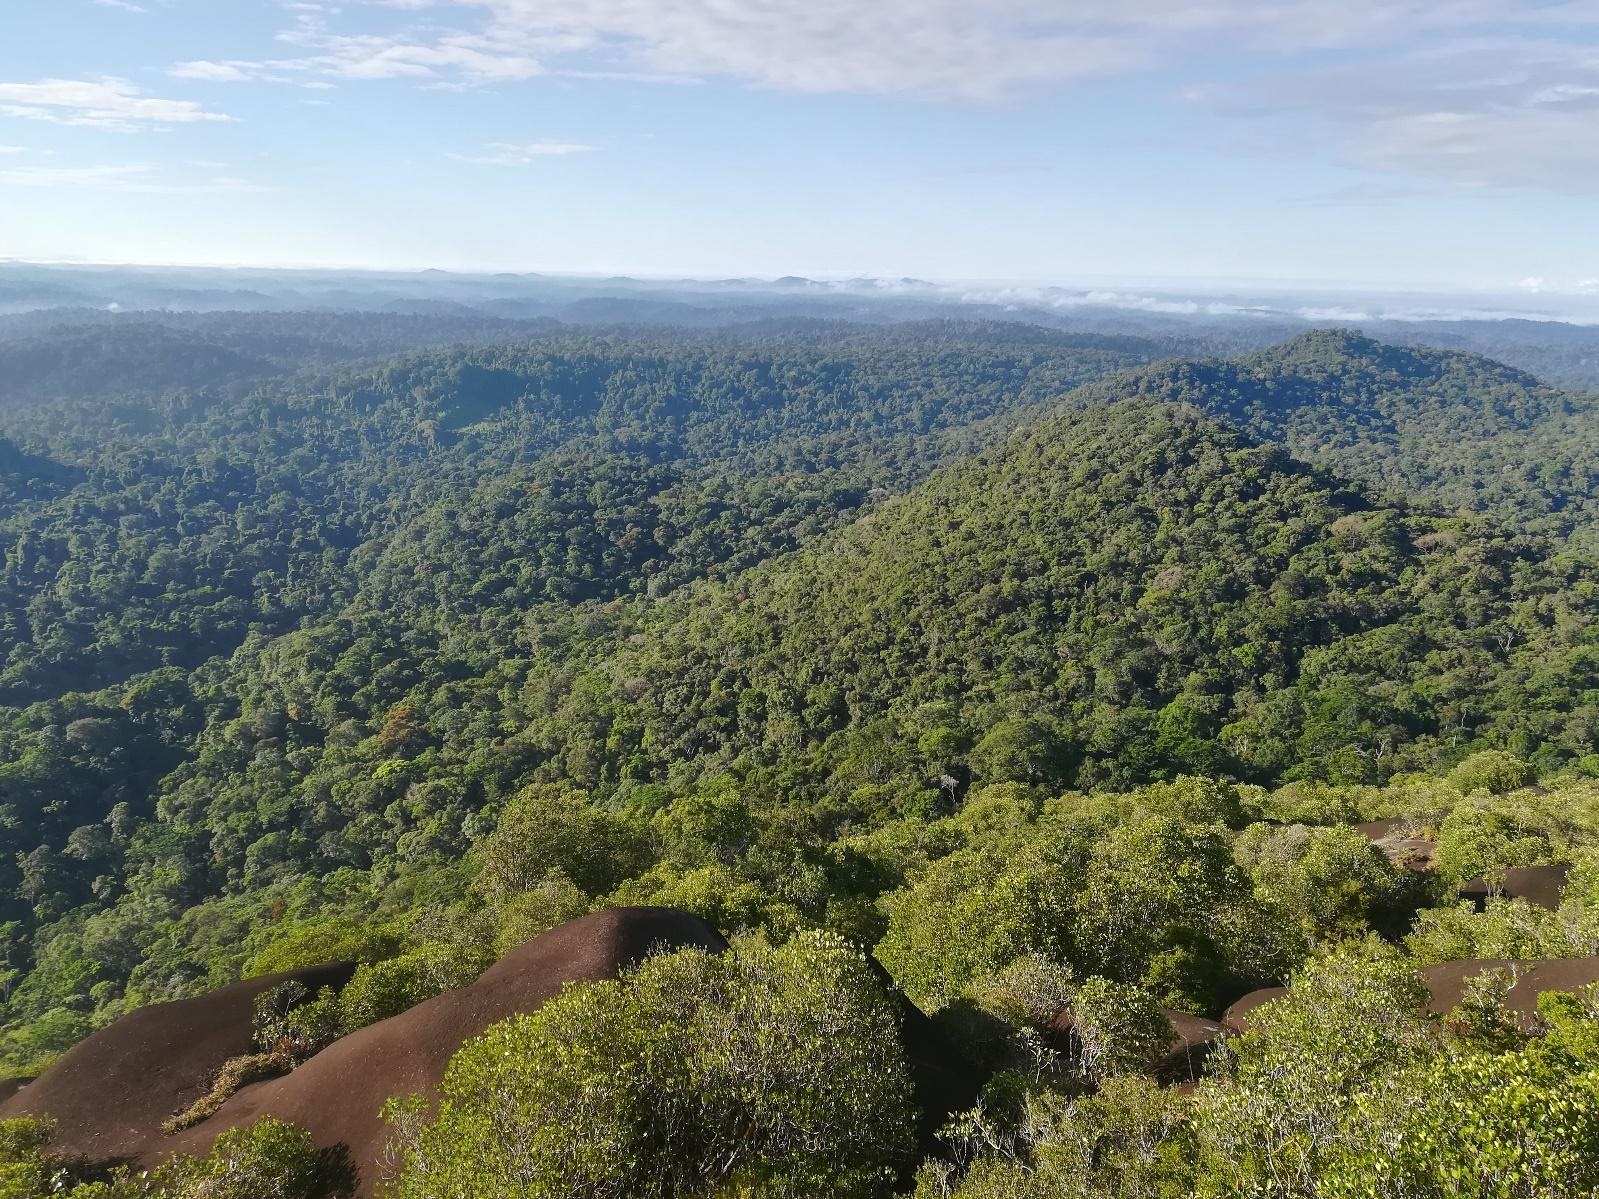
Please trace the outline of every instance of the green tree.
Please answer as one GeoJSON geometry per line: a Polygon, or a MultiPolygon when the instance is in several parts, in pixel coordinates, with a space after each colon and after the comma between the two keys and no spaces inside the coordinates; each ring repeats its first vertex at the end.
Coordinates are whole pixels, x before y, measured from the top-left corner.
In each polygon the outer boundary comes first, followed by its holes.
{"type": "Polygon", "coordinates": [[[490,902],[501,902],[536,888],[556,870],[589,895],[604,894],[648,865],[648,844],[643,832],[625,818],[603,810],[573,788],[537,783],[523,790],[504,808],[494,828],[474,849],[473,856],[478,871],[475,886],[490,902]]]}

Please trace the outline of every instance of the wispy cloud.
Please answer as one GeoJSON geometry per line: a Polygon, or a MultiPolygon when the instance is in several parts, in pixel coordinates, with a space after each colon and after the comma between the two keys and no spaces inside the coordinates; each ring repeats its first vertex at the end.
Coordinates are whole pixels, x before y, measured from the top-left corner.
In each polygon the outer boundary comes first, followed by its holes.
{"type": "Polygon", "coordinates": [[[240,178],[218,176],[195,180],[178,180],[163,176],[159,168],[153,164],[137,163],[71,167],[37,166],[0,167],[0,186],[52,189],[58,188],[87,189],[143,194],[184,195],[233,194],[272,190],[240,178]]]}
{"type": "Polygon", "coordinates": [[[559,157],[593,152],[598,148],[587,144],[548,142],[527,143],[493,143],[482,152],[471,154],[451,154],[450,157],[460,161],[482,165],[523,167],[532,165],[542,158],[559,157]]]}
{"type": "Polygon", "coordinates": [[[116,9],[137,14],[147,14],[149,9],[130,0],[92,0],[97,6],[116,9]]]}
{"type": "Polygon", "coordinates": [[[407,78],[483,82],[558,71],[657,79],[730,77],[769,87],[800,91],[888,93],[986,99],[1029,87],[1121,72],[1189,55],[1201,44],[1269,53],[1396,44],[1404,39],[1473,30],[1592,28],[1599,19],[1597,0],[1436,0],[1426,3],[1385,0],[1236,0],[1072,0],[871,0],[564,0],[371,0],[365,5],[428,15],[436,20],[399,33],[335,32],[336,7],[311,3],[295,4],[295,24],[280,39],[313,52],[306,58],[258,63],[258,70],[312,70],[351,78],[407,78]]]}
{"type": "Polygon", "coordinates": [[[172,77],[189,80],[211,82],[243,82],[252,79],[254,63],[232,63],[207,60],[196,60],[177,63],[168,72],[172,77]]]}
{"type": "Polygon", "coordinates": [[[1599,189],[1599,0],[1115,0],[657,0],[376,0],[342,4],[290,0],[274,58],[188,60],[171,69],[176,78],[217,83],[400,80],[431,88],[473,87],[550,76],[657,83],[731,79],[759,87],[809,93],[859,93],[984,102],[1086,79],[1206,61],[1206,51],[1226,56],[1230,76],[1255,76],[1257,82],[1193,88],[1187,98],[1220,114],[1241,118],[1307,117],[1325,127],[1325,146],[1353,167],[1456,186],[1599,189]],[[1267,77],[1273,63],[1292,63],[1279,79],[1267,77]]]}
{"type": "Polygon", "coordinates": [[[1458,40],[1417,52],[1378,57],[1335,68],[1232,85],[1191,89],[1187,98],[1224,115],[1269,120],[1292,114],[1316,118],[1330,147],[1350,165],[1388,173],[1402,173],[1473,189],[1533,188],[1585,192],[1599,188],[1599,47],[1542,39],[1503,37],[1492,40],[1458,40]]]}
{"type": "Polygon", "coordinates": [[[47,79],[33,83],[0,83],[0,116],[127,132],[139,129],[195,122],[233,120],[227,115],[211,112],[195,101],[152,98],[126,79],[107,77],[94,80],[47,79]]]}
{"type": "Polygon", "coordinates": [[[168,73],[177,78],[215,82],[305,82],[308,76],[313,80],[409,80],[432,85],[463,82],[480,83],[529,79],[545,72],[540,56],[563,48],[543,38],[432,29],[409,35],[348,34],[334,32],[327,23],[340,9],[305,3],[286,6],[295,14],[293,25],[276,36],[279,42],[304,52],[298,55],[257,60],[194,60],[177,63],[168,73]]]}

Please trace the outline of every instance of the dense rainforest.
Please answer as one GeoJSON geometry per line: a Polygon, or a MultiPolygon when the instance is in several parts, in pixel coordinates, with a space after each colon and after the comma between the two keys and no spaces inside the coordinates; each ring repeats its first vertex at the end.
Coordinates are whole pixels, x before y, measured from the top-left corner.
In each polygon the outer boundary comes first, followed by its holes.
{"type": "MultiPolygon", "coordinates": [[[[1482,357],[1323,330],[1229,359],[1185,357],[1189,342],[944,319],[879,326],[783,319],[705,330],[572,328],[457,318],[212,316],[27,325],[0,343],[0,1065],[23,1077],[132,1011],[248,978],[343,959],[364,963],[350,986],[295,1011],[305,1053],[472,978],[497,956],[574,917],[623,904],[676,907],[735,937],[731,955],[666,954],[591,992],[580,988],[461,1051],[438,1106],[396,1106],[395,1195],[432,1199],[475,1177],[483,1195],[1128,1195],[1582,1195],[1599,1185],[1599,997],[1551,997],[1521,1024],[1504,1008],[1517,977],[1472,986],[1467,1014],[1432,1012],[1414,970],[1464,959],[1587,959],[1599,951],[1599,402],[1482,357]],[[980,1103],[920,1148],[882,988],[863,951],[992,1078],[980,1103]],[[1154,1081],[1170,1013],[1209,1019],[1250,990],[1293,983],[1192,1091],[1154,1081]],[[518,1079],[535,1159],[498,1166],[475,1106],[506,1057],[563,1063],[518,1079]],[[1525,1151],[1487,1191],[1445,1177],[1509,1128],[1525,1151]],[[708,1046],[735,1043],[773,1073],[763,1113],[708,1046]],[[1482,1099],[1501,1086],[1574,1098],[1541,1124],[1482,1099]],[[1509,893],[1507,870],[1562,868],[1564,898],[1543,907],[1509,893]],[[852,1105],[811,1138],[784,1139],[792,1111],[829,1109],[847,1084],[852,1105]],[[1357,823],[1407,831],[1427,870],[1357,823]],[[1447,1092],[1480,1100],[1467,1119],[1427,1098],[1447,1092]],[[821,1005],[843,1023],[796,1040],[821,1005]],[[600,1084],[620,1071],[644,1089],[628,1098],[600,1084]],[[1488,900],[1458,907],[1457,890],[1482,883],[1488,900]],[[1409,1173],[1371,1190],[1378,1165],[1409,1173]]],[[[236,1194],[219,1177],[276,1172],[295,1199],[329,1191],[294,1128],[264,1123],[150,1181],[82,1179],[83,1196],[236,1194]]],[[[49,1129],[0,1122],[0,1196],[47,1175],[49,1129]]]]}

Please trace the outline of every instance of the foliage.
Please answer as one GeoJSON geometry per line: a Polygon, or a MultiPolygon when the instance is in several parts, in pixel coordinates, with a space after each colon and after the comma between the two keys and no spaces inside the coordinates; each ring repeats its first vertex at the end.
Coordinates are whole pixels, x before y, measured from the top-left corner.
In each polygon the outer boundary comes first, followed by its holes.
{"type": "Polygon", "coordinates": [[[349,1194],[354,1181],[348,1171],[316,1149],[307,1132],[268,1117],[252,1125],[223,1131],[206,1157],[178,1156],[151,1172],[120,1168],[106,1175],[53,1161],[46,1152],[50,1125],[29,1119],[0,1122],[0,1195],[7,1199],[39,1199],[48,1194],[70,1199],[338,1199],[349,1194]]]}
{"type": "Polygon", "coordinates": [[[464,947],[439,944],[427,944],[390,960],[362,965],[338,995],[339,1022],[340,1032],[347,1033],[398,1014],[440,993],[470,984],[490,963],[485,955],[464,947]]]}
{"type": "MultiPolygon", "coordinates": [[[[487,319],[91,313],[0,328],[0,907],[0,1064],[26,1073],[136,1006],[322,961],[363,963],[344,993],[278,995],[258,1047],[295,1056],[471,978],[488,959],[581,912],[614,903],[666,903],[785,945],[722,962],[691,957],[582,993],[493,1036],[571,1052],[517,1065],[518,1112],[547,1170],[589,1171],[607,1187],[870,1190],[905,1162],[890,1021],[865,979],[814,946],[818,929],[872,946],[897,982],[1004,1073],[933,1186],[989,1194],[1182,1195],[1368,1185],[1396,1128],[1470,1153],[1478,1135],[1525,1148],[1497,1175],[1506,1187],[1577,1187],[1556,1149],[1587,1136],[1579,1057],[1591,1016],[1552,1007],[1544,1042],[1524,1046],[1486,995],[1446,1026],[1420,1016],[1410,966],[1461,957],[1586,956],[1599,942],[1599,614],[1592,403],[1476,357],[1317,332],[1235,362],[1153,361],[1167,352],[1258,347],[1266,335],[1197,325],[1177,343],[944,320],[880,328],[772,320],[728,330],[583,332],[487,319]],[[1158,1005],[1214,1015],[1248,989],[1296,980],[1188,1105],[1130,1076],[1155,1053],[1158,1005]],[[1440,1110],[1402,1097],[1446,1080],[1523,1079],[1531,1096],[1552,1093],[1565,1070],[1578,1097],[1520,1140],[1485,1107],[1448,1135],[1440,1110]],[[1574,865],[1559,912],[1495,898],[1480,913],[1452,905],[1454,885],[1525,864],[1574,865]],[[825,1179],[740,1071],[758,1067],[836,1153],[825,1179]],[[1352,825],[1384,817],[1433,847],[1437,871],[1422,879],[1352,825]],[[837,996],[860,1038],[820,1036],[819,996],[837,996]]],[[[461,1148],[496,1132],[463,1096],[404,1142],[461,1148]]],[[[1505,327],[1495,343],[1571,372],[1584,350],[1505,327]]],[[[462,1056],[461,1097],[499,1068],[477,1048],[462,1056]]],[[[1423,1195],[1466,1186],[1409,1163],[1406,1185],[1423,1195]]]]}
{"type": "Polygon", "coordinates": [[[1253,881],[1258,899],[1273,910],[1284,925],[1295,927],[1307,947],[1358,936],[1372,927],[1393,933],[1405,928],[1427,885],[1415,872],[1396,867],[1366,836],[1348,825],[1312,829],[1300,824],[1281,826],[1252,825],[1239,839],[1234,853],[1253,881]]]}
{"type": "Polygon", "coordinates": [[[1427,1059],[1434,1033],[1421,1013],[1426,994],[1407,961],[1395,953],[1371,945],[1339,949],[1305,967],[1284,997],[1254,1012],[1251,1032],[1229,1047],[1227,1066],[1220,1077],[1203,1085],[1196,1101],[1196,1130],[1203,1172],[1224,1182],[1220,1193],[1275,1195],[1314,1194],[1313,1184],[1338,1146],[1341,1103],[1384,1071],[1427,1059]]]}
{"type": "Polygon", "coordinates": [[[863,958],[835,939],[805,935],[777,949],[754,941],[721,958],[690,950],[652,959],[619,980],[574,987],[536,1013],[501,1023],[457,1054],[449,1068],[436,1121],[416,1131],[393,1193],[405,1199],[460,1195],[686,1196],[721,1187],[747,1187],[772,1195],[873,1195],[904,1165],[911,1129],[908,1078],[893,1014],[863,958]]]}
{"type": "Polygon", "coordinates": [[[56,1172],[43,1154],[54,1129],[48,1121],[24,1117],[0,1121],[0,1199],[39,1199],[50,1191],[56,1172]]]}
{"type": "Polygon", "coordinates": [[[1479,877],[1494,883],[1502,882],[1506,868],[1548,864],[1558,835],[1535,807],[1508,798],[1500,799],[1476,796],[1456,808],[1440,823],[1434,862],[1441,875],[1460,882],[1479,877]]]}
{"type": "Polygon", "coordinates": [[[1100,1085],[1112,1075],[1146,1073],[1169,1050],[1172,1034],[1167,1018],[1153,998],[1137,989],[1118,985],[1096,976],[1086,980],[1073,997],[1070,1009],[1079,1073],[1100,1085]]]}
{"type": "Polygon", "coordinates": [[[1391,1076],[1359,1098],[1344,1117],[1343,1142],[1323,1168],[1316,1193],[1340,1199],[1386,1194],[1416,1195],[1430,1199],[1579,1199],[1599,1187],[1599,1070],[1577,1071],[1535,1050],[1497,1054],[1471,1054],[1436,1059],[1423,1069],[1391,1076]]]}

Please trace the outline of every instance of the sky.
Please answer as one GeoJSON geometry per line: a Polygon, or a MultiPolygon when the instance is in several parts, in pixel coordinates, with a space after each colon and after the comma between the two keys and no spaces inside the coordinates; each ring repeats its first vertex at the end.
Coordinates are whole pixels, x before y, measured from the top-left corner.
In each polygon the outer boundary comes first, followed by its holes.
{"type": "Polygon", "coordinates": [[[1599,0],[338,0],[0,0],[0,259],[621,273],[649,276],[812,275],[1058,282],[1125,279],[1240,281],[1567,293],[1599,293],[1599,0]]]}

